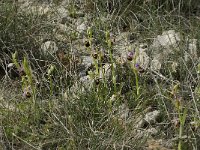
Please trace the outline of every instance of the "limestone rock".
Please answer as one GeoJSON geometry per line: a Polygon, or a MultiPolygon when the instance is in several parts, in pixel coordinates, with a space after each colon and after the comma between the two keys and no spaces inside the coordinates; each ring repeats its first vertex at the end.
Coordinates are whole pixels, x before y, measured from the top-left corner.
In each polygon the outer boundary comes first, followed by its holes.
{"type": "Polygon", "coordinates": [[[57,15],[61,18],[68,17],[69,15],[68,10],[63,6],[59,6],[61,7],[57,8],[57,15]]]}
{"type": "Polygon", "coordinates": [[[155,123],[160,116],[160,111],[156,110],[155,110],[151,112],[148,112],[145,116],[144,120],[148,122],[150,124],[151,124],[155,123]]]}
{"type": "Polygon", "coordinates": [[[82,32],[86,31],[87,28],[85,23],[84,22],[82,23],[81,24],[77,26],[77,31],[80,33],[84,33],[82,32]]]}
{"type": "Polygon", "coordinates": [[[81,57],[82,59],[82,64],[85,68],[89,68],[93,63],[93,61],[92,57],[88,56],[83,56],[81,57]]]}
{"type": "Polygon", "coordinates": [[[170,54],[174,54],[176,51],[180,51],[179,50],[178,46],[181,39],[180,33],[176,32],[174,31],[176,30],[168,30],[170,31],[165,31],[161,34],[163,35],[158,35],[154,40],[152,45],[151,46],[151,47],[153,51],[153,56],[151,64],[151,69],[155,71],[159,71],[161,68],[162,63],[167,59],[170,54]]]}
{"type": "Polygon", "coordinates": [[[143,119],[141,115],[137,120],[138,120],[137,123],[138,121],[137,128],[144,128],[150,124],[151,125],[156,123],[160,116],[160,111],[156,110],[154,110],[154,111],[146,113],[146,114],[143,119]]]}
{"type": "Polygon", "coordinates": [[[41,49],[44,54],[52,54],[50,55],[57,53],[55,52],[59,50],[58,49],[57,44],[53,41],[47,41],[41,45],[41,49]]]}
{"type": "Polygon", "coordinates": [[[198,59],[197,50],[197,39],[189,39],[187,40],[188,44],[187,42],[187,47],[188,51],[185,51],[184,56],[184,58],[186,62],[190,59],[194,59],[197,60],[198,59]]]}
{"type": "Polygon", "coordinates": [[[155,58],[151,61],[151,69],[154,71],[160,70],[161,68],[161,64],[159,60],[155,58]]]}
{"type": "Polygon", "coordinates": [[[129,113],[130,111],[127,105],[125,104],[123,104],[119,106],[118,111],[118,115],[120,119],[125,120],[129,117],[129,113]]]}
{"type": "Polygon", "coordinates": [[[167,48],[171,47],[169,46],[174,46],[174,47],[178,46],[178,42],[180,41],[180,34],[175,32],[175,30],[168,30],[170,31],[165,31],[161,34],[163,35],[158,35],[157,38],[155,38],[152,46],[155,47],[162,47],[160,46],[167,48]]]}
{"type": "Polygon", "coordinates": [[[136,59],[136,63],[140,65],[143,69],[147,69],[149,65],[150,58],[149,57],[146,53],[146,52],[142,50],[140,51],[139,49],[139,54],[137,58],[136,59]]]}
{"type": "Polygon", "coordinates": [[[20,10],[25,13],[28,14],[43,15],[49,13],[51,11],[50,6],[51,5],[45,4],[41,5],[35,4],[32,2],[27,1],[27,2],[22,3],[20,6],[20,10]]]}

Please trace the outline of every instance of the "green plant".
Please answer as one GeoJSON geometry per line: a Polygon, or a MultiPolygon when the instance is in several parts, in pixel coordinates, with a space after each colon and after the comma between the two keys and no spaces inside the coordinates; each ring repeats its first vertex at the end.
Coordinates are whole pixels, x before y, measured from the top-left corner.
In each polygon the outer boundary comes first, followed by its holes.
{"type": "Polygon", "coordinates": [[[112,43],[109,31],[106,31],[106,41],[108,48],[108,53],[110,58],[111,64],[112,77],[113,87],[114,85],[114,89],[115,95],[117,93],[116,80],[116,76],[115,69],[116,71],[116,66],[113,56],[113,52],[112,43]]]}
{"type": "Polygon", "coordinates": [[[138,72],[140,70],[138,70],[140,66],[138,63],[136,63],[137,58],[139,54],[138,48],[136,48],[135,51],[133,51],[129,52],[127,58],[130,62],[130,66],[133,70],[135,77],[136,91],[136,96],[139,96],[140,94],[140,89],[139,85],[138,72]]]}
{"type": "MultiPolygon", "coordinates": [[[[184,53],[188,53],[185,41],[181,39],[178,45],[180,51],[169,56],[162,66],[161,71],[152,71],[150,67],[140,74],[137,62],[139,47],[131,55],[129,63],[118,61],[115,57],[115,50],[121,51],[136,42],[152,45],[154,39],[164,31],[174,29],[184,37],[191,38],[199,38],[200,30],[199,20],[195,13],[190,12],[194,9],[192,3],[200,3],[196,1],[166,0],[156,1],[132,0],[94,1],[90,0],[82,1],[69,1],[68,9],[70,18],[69,27],[79,20],[78,9],[85,7],[91,7],[89,13],[85,15],[90,27],[83,35],[88,40],[85,44],[87,52],[79,51],[75,44],[80,42],[74,27],[72,32],[64,34],[70,42],[63,42],[61,38],[57,39],[57,32],[53,32],[54,27],[61,23],[59,19],[52,17],[53,13],[46,15],[39,15],[22,13],[17,5],[4,0],[0,7],[0,48],[2,52],[0,56],[0,62],[5,71],[11,71],[6,68],[11,59],[21,76],[10,82],[3,78],[0,81],[0,110],[1,118],[0,131],[5,149],[146,149],[148,138],[165,143],[165,139],[170,142],[176,136],[178,145],[174,145],[180,150],[186,148],[199,149],[199,94],[199,62],[191,57],[187,63],[184,59],[184,53]],[[91,87],[84,86],[85,82],[80,81],[79,71],[82,66],[76,68],[70,67],[74,59],[74,53],[82,55],[91,55],[94,65],[89,74],[92,79],[96,81],[91,87]],[[50,58],[40,53],[41,45],[46,40],[55,41],[60,51],[61,48],[60,59],[53,54],[50,58]],[[162,116],[154,123],[138,129],[136,121],[145,119],[146,113],[155,110],[162,112],[162,116]],[[100,49],[104,50],[108,60],[104,60],[111,66],[111,76],[107,79],[103,64],[103,54],[100,49]],[[132,41],[120,36],[128,32],[134,35],[132,41]],[[178,126],[174,129],[172,118],[177,117],[178,126]],[[118,109],[120,105],[128,107],[128,115],[124,118],[126,108],[118,109]],[[152,128],[159,129],[159,133],[148,133],[152,128]],[[113,45],[111,32],[116,36],[116,41],[113,45]],[[173,62],[178,64],[177,68],[170,69],[173,62]],[[40,84],[36,87],[35,81],[37,76],[40,84]],[[27,94],[24,98],[19,87],[27,94]],[[31,96],[27,97],[28,92],[31,96]],[[170,89],[170,96],[168,90],[170,89]]],[[[153,53],[155,49],[150,47],[147,52],[150,58],[154,58],[153,53]]],[[[59,5],[60,0],[53,0],[59,5]]],[[[148,145],[152,147],[156,145],[148,145]]]]}
{"type": "Polygon", "coordinates": [[[76,5],[74,1],[70,3],[68,7],[70,17],[75,18],[77,18],[77,14],[76,5]]]}
{"type": "Polygon", "coordinates": [[[172,102],[173,101],[174,101],[175,107],[178,113],[179,122],[180,122],[179,128],[178,141],[178,150],[182,150],[183,145],[182,144],[183,137],[184,133],[183,130],[184,132],[185,123],[187,115],[188,108],[183,106],[182,102],[181,101],[180,97],[178,97],[179,87],[179,83],[178,83],[174,85],[172,90],[171,93],[173,96],[172,102]]]}
{"type": "Polygon", "coordinates": [[[54,91],[53,86],[53,82],[52,77],[53,73],[55,70],[55,66],[54,65],[50,65],[49,69],[47,71],[47,75],[50,82],[50,96],[53,96],[53,89],[54,91]]]}
{"type": "MultiPolygon", "coordinates": [[[[34,84],[32,71],[29,64],[27,59],[25,55],[21,66],[20,63],[19,65],[17,58],[17,54],[18,54],[16,50],[14,54],[12,54],[12,58],[13,62],[15,65],[18,71],[24,72],[25,73],[21,75],[22,85],[22,89],[24,92],[25,98],[26,96],[27,95],[32,97],[33,104],[33,108],[37,107],[36,106],[36,88],[34,84]]],[[[19,73],[20,75],[20,72],[19,73]]]]}

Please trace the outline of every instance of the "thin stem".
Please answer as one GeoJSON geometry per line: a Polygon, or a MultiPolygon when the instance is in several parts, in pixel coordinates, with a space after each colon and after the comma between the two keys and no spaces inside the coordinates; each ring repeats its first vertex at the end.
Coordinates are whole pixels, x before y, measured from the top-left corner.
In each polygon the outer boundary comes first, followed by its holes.
{"type": "Polygon", "coordinates": [[[134,67],[134,71],[136,83],[136,95],[138,96],[140,94],[139,89],[139,84],[138,77],[138,73],[136,69],[134,67]]]}

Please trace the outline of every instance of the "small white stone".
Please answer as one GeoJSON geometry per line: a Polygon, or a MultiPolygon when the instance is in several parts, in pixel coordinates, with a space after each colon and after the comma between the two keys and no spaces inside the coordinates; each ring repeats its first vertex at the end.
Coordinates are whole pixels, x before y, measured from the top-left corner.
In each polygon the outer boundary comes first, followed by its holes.
{"type": "Polygon", "coordinates": [[[197,60],[197,39],[189,39],[189,43],[188,48],[190,54],[192,58],[196,58],[197,60]]]}
{"type": "Polygon", "coordinates": [[[119,118],[122,119],[127,119],[129,115],[129,111],[130,111],[126,104],[123,104],[119,106],[118,110],[119,118]]]}
{"type": "Polygon", "coordinates": [[[9,68],[13,68],[15,64],[13,63],[9,63],[7,67],[9,68]]]}
{"type": "Polygon", "coordinates": [[[157,119],[158,119],[160,115],[160,111],[156,110],[153,111],[146,114],[144,120],[148,122],[150,124],[151,124],[155,123],[157,119]]]}
{"type": "Polygon", "coordinates": [[[174,30],[168,30],[170,31],[165,31],[161,34],[163,35],[158,35],[157,38],[155,38],[153,43],[153,47],[158,47],[162,46],[168,48],[170,46],[174,46],[175,48],[180,40],[180,34],[175,32],[174,30]]]}
{"type": "Polygon", "coordinates": [[[41,47],[42,51],[46,54],[54,54],[58,49],[58,48],[55,42],[53,41],[47,41],[41,45],[41,47]]]}
{"type": "Polygon", "coordinates": [[[147,52],[141,51],[143,52],[139,52],[139,54],[137,58],[136,57],[136,61],[139,65],[140,63],[140,65],[143,69],[147,69],[149,65],[149,56],[145,53],[147,52]]]}
{"type": "Polygon", "coordinates": [[[157,71],[161,69],[161,64],[157,59],[153,59],[151,63],[151,69],[155,71],[157,71]]]}
{"type": "Polygon", "coordinates": [[[85,68],[89,68],[94,62],[92,58],[89,56],[82,56],[82,65],[86,66],[85,67],[85,68]]]}
{"type": "Polygon", "coordinates": [[[149,128],[148,130],[147,128],[147,133],[148,133],[152,136],[154,136],[158,134],[158,130],[155,128],[149,128]]]}
{"type": "Polygon", "coordinates": [[[80,33],[84,32],[84,30],[85,32],[87,28],[85,23],[83,23],[77,26],[77,31],[80,33]]]}
{"type": "Polygon", "coordinates": [[[65,7],[61,6],[58,8],[57,9],[57,13],[60,18],[68,17],[69,15],[68,11],[65,7]]]}

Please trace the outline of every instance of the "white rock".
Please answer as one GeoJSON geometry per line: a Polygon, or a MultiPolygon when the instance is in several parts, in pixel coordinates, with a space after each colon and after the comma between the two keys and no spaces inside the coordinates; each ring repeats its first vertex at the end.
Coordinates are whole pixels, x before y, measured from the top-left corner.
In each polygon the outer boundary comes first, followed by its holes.
{"type": "Polygon", "coordinates": [[[61,6],[65,6],[69,5],[70,1],[68,0],[62,0],[61,5],[61,6]]]}
{"type": "Polygon", "coordinates": [[[142,51],[140,51],[138,57],[137,56],[136,61],[139,65],[140,63],[140,65],[143,69],[147,69],[149,65],[149,59],[150,61],[148,54],[147,56],[146,52],[142,51]]]}
{"type": "Polygon", "coordinates": [[[123,45],[125,42],[128,42],[127,38],[130,33],[128,32],[123,32],[121,33],[120,34],[116,36],[115,40],[117,41],[115,42],[122,42],[123,45]]]}
{"type": "Polygon", "coordinates": [[[7,67],[9,68],[13,68],[15,64],[13,63],[9,63],[7,67]]]}
{"type": "Polygon", "coordinates": [[[49,11],[50,13],[50,9],[51,10],[49,5],[36,5],[38,6],[32,5],[32,3],[31,2],[28,2],[24,3],[24,4],[20,6],[20,11],[21,9],[24,13],[29,14],[43,15],[48,13],[49,11]]]}
{"type": "Polygon", "coordinates": [[[65,7],[61,6],[57,8],[57,13],[60,18],[68,17],[69,15],[68,11],[65,7]]]}
{"type": "Polygon", "coordinates": [[[149,128],[148,130],[147,128],[147,133],[151,135],[152,136],[154,136],[158,134],[158,130],[155,128],[149,128]]]}
{"type": "Polygon", "coordinates": [[[189,39],[189,42],[188,47],[189,53],[193,59],[194,58],[197,59],[197,39],[189,39]]]}
{"type": "Polygon", "coordinates": [[[145,116],[144,120],[146,121],[150,124],[152,124],[156,122],[156,121],[160,116],[160,112],[161,111],[155,110],[151,112],[148,112],[145,116]]]}
{"type": "Polygon", "coordinates": [[[86,31],[87,28],[85,23],[84,22],[82,23],[81,24],[77,26],[77,31],[80,33],[84,33],[82,32],[86,31]]]}
{"type": "Polygon", "coordinates": [[[184,54],[184,59],[186,62],[189,61],[189,60],[191,57],[189,53],[185,51],[184,54]]]}
{"type": "Polygon", "coordinates": [[[197,50],[197,39],[187,39],[188,45],[187,44],[188,48],[187,46],[188,50],[184,52],[184,59],[186,62],[192,59],[198,60],[196,59],[198,59],[197,50]]]}
{"type": "Polygon", "coordinates": [[[44,54],[55,54],[55,53],[58,49],[58,48],[55,42],[53,41],[47,41],[41,45],[41,50],[42,50],[44,54]]]}
{"type": "Polygon", "coordinates": [[[155,59],[154,58],[151,62],[151,68],[153,71],[157,71],[161,69],[161,64],[159,60],[155,59]]]}
{"type": "Polygon", "coordinates": [[[180,40],[180,34],[175,32],[174,30],[168,30],[170,31],[165,31],[161,34],[163,35],[158,35],[157,38],[155,38],[152,46],[154,47],[158,47],[163,46],[161,47],[169,48],[171,46],[177,47],[178,43],[180,40]]]}
{"type": "Polygon", "coordinates": [[[50,10],[51,9],[47,6],[35,6],[37,7],[33,7],[32,10],[34,12],[39,14],[40,15],[47,14],[50,10]]]}
{"type": "Polygon", "coordinates": [[[93,63],[93,61],[92,57],[88,56],[83,56],[81,57],[82,59],[82,64],[85,68],[89,68],[93,63]]]}
{"type": "Polygon", "coordinates": [[[136,128],[143,128],[146,122],[142,117],[143,116],[139,116],[136,120],[135,122],[137,123],[136,126],[136,128]]]}
{"type": "Polygon", "coordinates": [[[173,54],[175,51],[179,51],[179,49],[178,45],[181,40],[180,33],[176,32],[173,30],[163,31],[162,35],[158,35],[154,40],[152,45],[151,46],[152,50],[153,48],[153,59],[151,63],[151,69],[157,71],[161,69],[161,66],[164,61],[168,58],[169,54],[173,54]]]}
{"type": "Polygon", "coordinates": [[[129,115],[129,111],[130,111],[126,104],[123,104],[119,106],[118,110],[118,114],[120,119],[125,119],[126,120],[127,119],[129,115]]]}
{"type": "Polygon", "coordinates": [[[94,81],[88,76],[84,76],[80,78],[80,82],[83,87],[89,89],[90,89],[94,81]]]}
{"type": "Polygon", "coordinates": [[[56,29],[55,27],[54,32],[60,33],[61,34],[65,34],[69,32],[69,27],[66,25],[58,23],[56,26],[56,29]]]}

